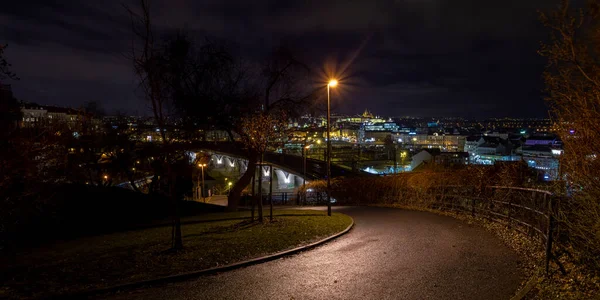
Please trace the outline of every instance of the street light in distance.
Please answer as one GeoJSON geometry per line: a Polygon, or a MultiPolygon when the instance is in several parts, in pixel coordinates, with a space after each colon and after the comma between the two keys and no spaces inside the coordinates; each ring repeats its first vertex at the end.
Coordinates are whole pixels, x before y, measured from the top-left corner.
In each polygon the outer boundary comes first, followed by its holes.
{"type": "Polygon", "coordinates": [[[205,185],[204,180],[204,167],[208,166],[206,164],[198,163],[198,165],[201,169],[202,182],[202,186],[200,190],[201,193],[205,203],[206,203],[206,200],[204,190],[205,185]]]}

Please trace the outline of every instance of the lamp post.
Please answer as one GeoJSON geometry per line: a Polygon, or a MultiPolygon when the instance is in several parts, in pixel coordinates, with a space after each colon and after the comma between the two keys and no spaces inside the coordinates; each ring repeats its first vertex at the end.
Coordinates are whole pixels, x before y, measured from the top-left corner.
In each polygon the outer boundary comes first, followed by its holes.
{"type": "Polygon", "coordinates": [[[206,200],[204,190],[205,183],[204,182],[204,168],[206,165],[207,164],[203,164],[199,163],[198,166],[201,167],[202,185],[201,189],[200,190],[202,196],[205,203],[206,203],[206,200]]]}
{"type": "Polygon", "coordinates": [[[303,189],[305,189],[306,177],[306,173],[307,155],[308,153],[306,152],[310,149],[310,145],[305,145],[302,150],[303,162],[303,189]]]}
{"type": "Polygon", "coordinates": [[[331,182],[330,184],[331,171],[330,167],[331,163],[331,152],[330,129],[330,89],[337,86],[337,80],[331,79],[327,85],[327,124],[326,128],[327,132],[326,137],[327,135],[327,195],[327,215],[331,217],[331,182]]]}
{"type": "MultiPolygon", "coordinates": [[[[306,145],[306,142],[302,149],[303,161],[303,180],[302,189],[303,193],[302,194],[303,196],[302,203],[306,203],[306,193],[307,193],[305,185],[306,185],[306,176],[307,160],[308,150],[310,149],[311,145],[306,145]]],[[[297,201],[299,205],[301,200],[299,196],[297,201]]]]}

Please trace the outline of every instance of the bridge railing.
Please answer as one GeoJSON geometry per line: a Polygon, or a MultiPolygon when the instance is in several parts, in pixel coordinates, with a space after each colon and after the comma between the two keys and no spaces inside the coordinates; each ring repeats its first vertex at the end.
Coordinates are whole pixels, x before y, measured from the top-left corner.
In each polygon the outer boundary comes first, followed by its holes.
{"type": "MultiPolygon", "coordinates": [[[[314,192],[307,192],[303,193],[297,192],[274,192],[272,196],[272,200],[274,205],[298,205],[302,206],[323,205],[327,203],[327,192],[314,192]]],[[[267,193],[262,195],[263,205],[269,205],[271,200],[271,196],[267,193]]],[[[251,195],[244,195],[242,204],[246,206],[251,206],[251,195]]],[[[332,203],[338,201],[334,198],[332,198],[332,203]]]]}
{"type": "MultiPolygon", "coordinates": [[[[269,205],[271,201],[271,197],[274,205],[298,205],[298,194],[291,192],[275,192],[270,196],[268,193],[263,194],[262,199],[263,205],[269,205]]],[[[242,206],[252,206],[252,195],[244,195],[242,198],[242,206]]]]}

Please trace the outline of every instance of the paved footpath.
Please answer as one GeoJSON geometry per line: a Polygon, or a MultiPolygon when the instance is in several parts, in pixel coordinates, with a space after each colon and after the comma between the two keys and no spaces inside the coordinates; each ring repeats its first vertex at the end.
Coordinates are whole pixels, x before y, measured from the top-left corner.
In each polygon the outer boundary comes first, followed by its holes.
{"type": "Polygon", "coordinates": [[[317,248],[292,256],[240,269],[181,282],[154,286],[100,297],[115,299],[509,299],[515,292],[523,276],[519,268],[519,258],[490,233],[452,218],[429,213],[386,208],[358,207],[343,207],[335,209],[354,217],[355,227],[348,234],[317,248]]]}

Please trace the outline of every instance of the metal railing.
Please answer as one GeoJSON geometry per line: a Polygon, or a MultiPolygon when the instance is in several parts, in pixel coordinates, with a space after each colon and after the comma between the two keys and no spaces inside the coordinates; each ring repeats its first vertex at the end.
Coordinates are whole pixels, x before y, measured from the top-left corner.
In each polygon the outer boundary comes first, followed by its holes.
{"type": "MultiPolygon", "coordinates": [[[[301,206],[320,205],[327,205],[327,192],[307,192],[303,193],[297,192],[274,192],[272,196],[273,204],[276,205],[297,205],[301,206]]],[[[243,205],[247,206],[251,206],[251,195],[243,195],[243,205]]],[[[269,205],[271,199],[268,194],[263,194],[262,197],[263,205],[269,205]]],[[[333,197],[332,204],[336,201],[333,197]]]]}
{"type": "MultiPolygon", "coordinates": [[[[273,205],[298,205],[298,197],[297,193],[289,192],[273,192],[272,197],[273,205]]],[[[252,196],[248,194],[242,196],[242,204],[245,206],[252,206],[252,196]]],[[[263,205],[269,205],[271,200],[270,194],[266,193],[262,195],[262,201],[263,205]]],[[[255,196],[258,197],[258,195],[255,196]]]]}

